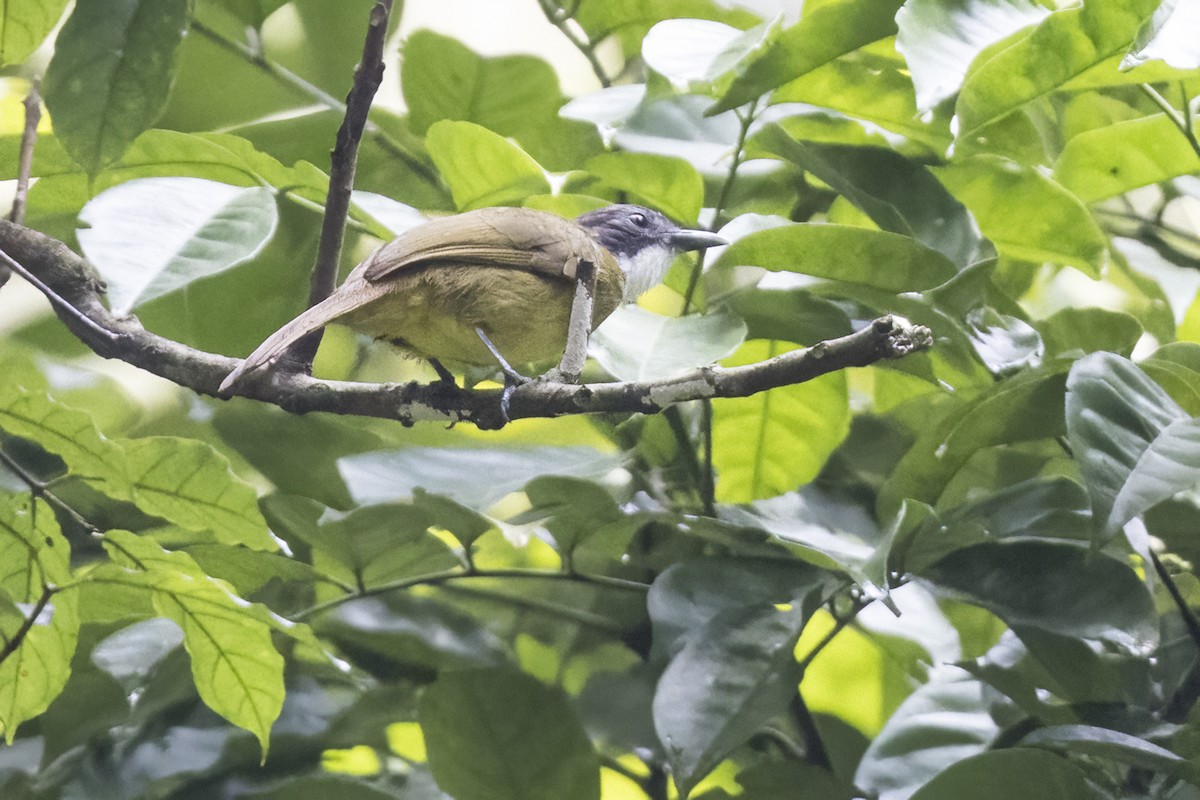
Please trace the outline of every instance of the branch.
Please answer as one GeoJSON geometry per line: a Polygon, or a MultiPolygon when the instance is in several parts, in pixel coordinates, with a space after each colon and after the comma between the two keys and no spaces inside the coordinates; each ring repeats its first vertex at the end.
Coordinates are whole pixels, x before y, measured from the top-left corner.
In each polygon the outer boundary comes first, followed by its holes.
{"type": "MultiPolygon", "coordinates": [[[[41,116],[39,86],[40,80],[34,77],[29,92],[24,101],[25,113],[25,122],[20,145],[17,182],[9,219],[18,224],[24,224],[25,213],[35,144],[37,135],[37,127],[41,116]]],[[[6,283],[11,273],[8,264],[0,264],[0,288],[6,283]]]]}
{"type": "MultiPolygon", "coordinates": [[[[336,288],[338,269],[355,176],[359,145],[374,96],[382,81],[384,71],[383,54],[392,0],[378,0],[372,8],[361,60],[355,69],[352,87],[347,97],[345,115],[337,133],[335,146],[331,154],[331,169],[321,233],[311,279],[309,306],[313,306],[327,298],[336,288]]],[[[323,330],[318,330],[300,339],[291,348],[292,357],[309,370],[323,336],[323,330]]]]}
{"type": "Polygon", "coordinates": [[[54,593],[59,590],[52,586],[44,585],[40,596],[28,615],[23,620],[20,626],[4,644],[3,648],[0,648],[0,665],[18,649],[49,602],[54,593]]]}
{"type": "MultiPolygon", "coordinates": [[[[681,402],[714,397],[745,397],[772,388],[804,382],[844,368],[861,367],[931,348],[932,332],[900,317],[886,316],[849,335],[751,365],[725,368],[714,366],[699,368],[680,376],[654,381],[572,384],[541,379],[515,388],[511,395],[508,419],[555,417],[570,414],[606,412],[656,413],[681,402]]],[[[241,362],[237,359],[201,351],[146,331],[134,317],[115,317],[101,302],[102,284],[89,264],[63,244],[46,235],[0,219],[0,248],[8,253],[50,293],[68,307],[56,306],[56,310],[70,331],[100,356],[122,360],[201,394],[216,396],[222,379],[241,362]]],[[[296,414],[317,411],[392,419],[408,425],[418,421],[470,422],[483,429],[496,429],[508,422],[500,411],[501,390],[466,391],[438,383],[377,384],[323,381],[304,374],[273,371],[247,380],[239,390],[243,396],[271,403],[296,414]]]]}

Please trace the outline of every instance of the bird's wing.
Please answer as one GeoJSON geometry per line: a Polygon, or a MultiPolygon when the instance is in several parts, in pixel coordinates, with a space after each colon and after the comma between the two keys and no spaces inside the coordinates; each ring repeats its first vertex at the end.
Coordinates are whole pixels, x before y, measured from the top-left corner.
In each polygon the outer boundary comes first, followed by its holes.
{"type": "Polygon", "coordinates": [[[588,260],[598,264],[606,254],[584,229],[575,223],[552,214],[531,209],[501,208],[487,208],[430,221],[412,230],[378,250],[355,270],[366,282],[375,283],[392,279],[401,271],[434,263],[507,267],[546,275],[551,278],[573,279],[578,261],[588,260]]]}

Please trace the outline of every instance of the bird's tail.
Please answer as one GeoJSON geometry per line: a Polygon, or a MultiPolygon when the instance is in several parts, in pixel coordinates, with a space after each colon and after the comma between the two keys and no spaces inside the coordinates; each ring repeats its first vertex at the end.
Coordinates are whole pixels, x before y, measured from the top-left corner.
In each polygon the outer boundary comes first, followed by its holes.
{"type": "Polygon", "coordinates": [[[268,366],[279,358],[291,345],[304,336],[321,328],[359,305],[354,298],[345,293],[335,293],[320,303],[309,308],[269,336],[236,368],[222,382],[218,390],[218,395],[227,395],[247,373],[268,366]]]}

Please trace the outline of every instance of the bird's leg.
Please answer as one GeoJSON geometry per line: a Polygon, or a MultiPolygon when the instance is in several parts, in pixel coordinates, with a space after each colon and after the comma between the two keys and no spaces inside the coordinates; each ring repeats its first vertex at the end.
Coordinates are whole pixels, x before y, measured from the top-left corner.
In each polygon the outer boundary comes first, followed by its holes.
{"type": "Polygon", "coordinates": [[[508,411],[512,394],[518,386],[528,383],[532,380],[516,371],[503,356],[480,327],[476,327],[475,331],[485,346],[496,360],[505,376],[504,387],[500,401],[500,410],[502,418],[505,422],[509,421],[508,411]]]}
{"type": "Polygon", "coordinates": [[[439,381],[450,387],[459,388],[455,377],[437,358],[429,357],[428,361],[437,374],[439,381]]]}
{"type": "Polygon", "coordinates": [[[508,362],[491,341],[484,331],[480,327],[476,327],[475,331],[482,342],[496,360],[506,377],[506,384],[521,385],[530,382],[531,379],[523,375],[514,369],[508,362]]]}

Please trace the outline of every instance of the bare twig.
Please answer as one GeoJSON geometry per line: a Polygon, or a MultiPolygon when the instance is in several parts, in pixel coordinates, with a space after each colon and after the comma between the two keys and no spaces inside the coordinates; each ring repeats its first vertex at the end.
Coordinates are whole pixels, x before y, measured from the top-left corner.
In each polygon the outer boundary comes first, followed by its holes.
{"type": "MultiPolygon", "coordinates": [[[[756,364],[726,368],[712,366],[662,380],[595,384],[568,384],[550,380],[529,382],[512,391],[507,419],[500,412],[500,390],[448,390],[443,384],[374,384],[322,381],[300,373],[269,372],[238,387],[241,395],[271,403],[294,413],[317,411],[392,419],[408,424],[418,421],[469,422],[486,429],[501,427],[510,419],[555,417],[570,414],[608,412],[655,413],[678,403],[709,397],[745,397],[770,388],[803,382],[848,367],[859,367],[925,350],[933,344],[929,329],[890,315],[874,321],[853,334],[783,354],[756,364]]],[[[55,309],[73,333],[99,355],[124,361],[200,393],[216,396],[221,381],[240,363],[237,359],[201,351],[146,331],[135,318],[117,318],[101,303],[102,284],[85,261],[56,239],[0,219],[0,246],[40,279],[38,286],[59,299],[55,309]]]]}
{"type": "Polygon", "coordinates": [[[1156,553],[1151,549],[1149,554],[1156,573],[1166,588],[1182,618],[1186,628],[1196,647],[1200,652],[1200,622],[1183,596],[1173,578],[1161,561],[1156,553]]]}
{"type": "Polygon", "coordinates": [[[25,122],[20,147],[17,183],[9,219],[18,224],[24,224],[24,219],[38,125],[41,117],[40,98],[40,80],[34,77],[29,92],[24,100],[25,122]]]}
{"type": "MultiPolygon", "coordinates": [[[[347,97],[345,114],[331,156],[330,178],[320,239],[311,278],[309,306],[315,305],[329,296],[336,287],[338,268],[356,170],[358,149],[373,99],[384,77],[383,50],[393,0],[377,0],[372,8],[361,60],[355,69],[352,87],[347,97]]],[[[291,357],[305,368],[310,367],[323,335],[322,328],[297,341],[291,348],[291,357]]]]}
{"type": "Polygon", "coordinates": [[[58,588],[52,586],[44,585],[40,596],[19,627],[0,649],[0,665],[18,649],[58,588]]]}
{"type": "MultiPolygon", "coordinates": [[[[10,213],[9,219],[18,224],[24,223],[28,192],[38,125],[41,116],[39,87],[41,82],[38,78],[34,78],[24,102],[25,112],[25,123],[20,146],[17,183],[10,213]]],[[[0,264],[0,288],[7,282],[11,274],[9,265],[0,264]]]]}
{"type": "Polygon", "coordinates": [[[570,10],[558,5],[552,0],[539,0],[539,4],[547,20],[552,23],[587,60],[593,72],[603,87],[607,88],[612,85],[612,78],[608,76],[596,53],[596,44],[588,39],[585,34],[581,35],[570,26],[578,5],[577,1],[570,10]]]}
{"type": "Polygon", "coordinates": [[[0,249],[0,267],[15,272],[44,294],[62,318],[70,318],[70,322],[88,329],[92,334],[112,341],[116,335],[97,323],[66,300],[36,275],[2,249],[0,249]]]}

